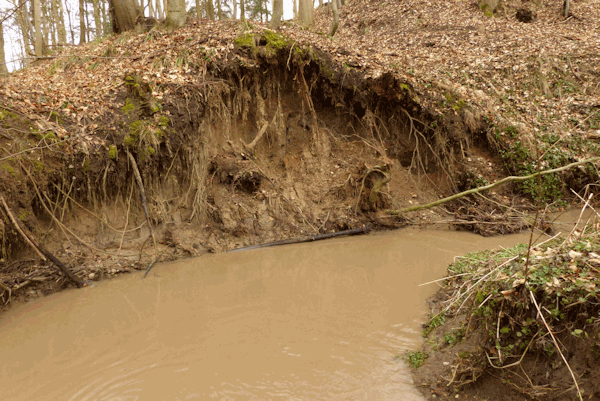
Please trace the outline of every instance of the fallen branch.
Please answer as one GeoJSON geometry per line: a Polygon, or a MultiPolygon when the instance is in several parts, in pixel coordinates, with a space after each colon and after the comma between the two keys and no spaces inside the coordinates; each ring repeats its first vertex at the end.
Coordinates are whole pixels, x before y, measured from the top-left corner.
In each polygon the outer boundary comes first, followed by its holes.
{"type": "Polygon", "coordinates": [[[158,255],[154,260],[148,267],[145,273],[142,278],[143,279],[145,278],[152,268],[160,258],[162,255],[162,253],[158,255]]]}
{"type": "Polygon", "coordinates": [[[147,207],[145,192],[142,179],[135,159],[131,153],[127,149],[127,154],[133,168],[135,177],[139,187],[142,204],[145,215],[152,240],[156,250],[156,242],[152,228],[150,219],[147,207]]]}
{"type": "Polygon", "coordinates": [[[592,162],[599,161],[600,157],[593,157],[581,161],[572,163],[565,166],[543,171],[539,171],[535,173],[525,176],[511,176],[507,177],[488,185],[468,190],[424,205],[420,205],[398,210],[387,210],[385,212],[391,215],[397,215],[413,211],[424,209],[428,209],[468,195],[482,192],[503,184],[510,182],[519,182],[526,181],[535,177],[564,171],[577,166],[592,162]]]}
{"type": "Polygon", "coordinates": [[[239,248],[228,251],[229,252],[234,252],[238,251],[256,249],[275,246],[293,244],[322,240],[342,236],[364,234],[368,233],[371,229],[370,225],[366,225],[366,226],[359,228],[347,230],[342,231],[333,233],[316,235],[312,236],[296,238],[278,241],[262,244],[239,248]]]}
{"type": "Polygon", "coordinates": [[[8,216],[11,221],[19,233],[25,238],[27,243],[41,256],[43,260],[49,260],[56,265],[63,274],[80,288],[86,286],[86,284],[80,280],[58,259],[51,253],[40,245],[35,239],[33,235],[26,227],[21,225],[14,217],[4,198],[4,196],[0,195],[0,200],[3,205],[8,216]]]}

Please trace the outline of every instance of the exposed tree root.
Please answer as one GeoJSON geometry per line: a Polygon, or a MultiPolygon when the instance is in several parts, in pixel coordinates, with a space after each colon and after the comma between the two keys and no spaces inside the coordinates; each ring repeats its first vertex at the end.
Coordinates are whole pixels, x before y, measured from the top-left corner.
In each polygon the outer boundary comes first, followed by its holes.
{"type": "Polygon", "coordinates": [[[391,174],[386,174],[385,172],[381,172],[384,174],[384,178],[375,182],[370,192],[369,199],[368,197],[369,204],[372,210],[375,211],[377,210],[376,204],[377,198],[382,187],[386,184],[391,181],[391,174]]]}
{"type": "Polygon", "coordinates": [[[15,228],[23,237],[30,246],[45,260],[49,260],[56,265],[63,274],[80,288],[86,286],[86,284],[80,280],[58,259],[51,253],[40,245],[35,239],[32,233],[25,227],[18,223],[7,204],[3,195],[0,195],[0,200],[3,205],[8,216],[15,228]]]}
{"type": "Polygon", "coordinates": [[[155,250],[157,246],[156,241],[152,228],[151,222],[148,211],[146,197],[142,179],[135,159],[131,153],[127,149],[127,154],[129,159],[132,164],[133,169],[135,177],[139,187],[142,204],[146,219],[148,224],[148,228],[150,233],[150,237],[152,238],[155,250]]]}

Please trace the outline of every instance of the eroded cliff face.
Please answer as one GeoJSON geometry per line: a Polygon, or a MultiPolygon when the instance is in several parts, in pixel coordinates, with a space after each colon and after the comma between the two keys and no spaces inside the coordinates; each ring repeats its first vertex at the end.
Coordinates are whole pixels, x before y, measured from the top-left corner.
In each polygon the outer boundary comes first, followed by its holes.
{"type": "MultiPolygon", "coordinates": [[[[222,38],[205,37],[207,28],[191,25],[169,36],[158,32],[114,38],[87,48],[88,56],[71,54],[36,66],[12,76],[3,91],[10,96],[3,103],[2,122],[7,133],[2,139],[6,153],[0,174],[8,208],[4,212],[3,251],[6,262],[3,278],[6,288],[18,289],[58,277],[49,263],[24,259],[32,252],[22,236],[9,222],[9,213],[72,267],[80,279],[93,279],[133,268],[143,268],[155,259],[165,260],[219,251],[286,238],[330,232],[361,226],[399,227],[407,223],[407,217],[388,216],[385,211],[435,198],[434,189],[452,189],[453,167],[468,144],[468,133],[461,138],[424,111],[411,85],[388,72],[368,73],[359,67],[336,62],[329,53],[306,45],[298,45],[281,35],[263,29],[231,33],[232,23],[222,23],[222,38]]],[[[436,213],[429,211],[408,216],[414,222],[435,220],[436,213]]],[[[52,292],[57,283],[40,288],[52,292]]]]}

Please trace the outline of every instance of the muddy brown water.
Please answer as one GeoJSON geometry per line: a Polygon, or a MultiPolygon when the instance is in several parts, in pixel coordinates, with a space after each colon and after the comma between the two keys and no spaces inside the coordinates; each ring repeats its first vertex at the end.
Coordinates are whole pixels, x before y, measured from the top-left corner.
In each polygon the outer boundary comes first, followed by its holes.
{"type": "Polygon", "coordinates": [[[349,399],[422,400],[413,384],[407,366],[395,357],[420,346],[421,325],[428,311],[425,301],[437,289],[437,285],[418,286],[443,276],[454,256],[477,250],[511,245],[529,240],[526,234],[487,239],[465,232],[410,229],[392,232],[226,254],[208,255],[193,259],[156,266],[144,281],[139,273],[101,282],[90,288],[68,290],[16,307],[0,317],[0,387],[2,400],[172,400],[201,399],[349,399]]]}

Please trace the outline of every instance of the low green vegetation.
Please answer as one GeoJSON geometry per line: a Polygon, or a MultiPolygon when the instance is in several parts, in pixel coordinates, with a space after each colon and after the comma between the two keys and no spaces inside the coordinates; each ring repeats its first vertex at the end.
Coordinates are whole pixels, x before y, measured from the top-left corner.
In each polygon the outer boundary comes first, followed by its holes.
{"type": "MultiPolygon", "coordinates": [[[[461,360],[461,372],[481,372],[481,364],[497,368],[517,366],[526,353],[538,353],[548,358],[544,360],[550,367],[561,363],[558,341],[571,341],[570,349],[585,349],[600,356],[600,232],[595,222],[581,231],[575,230],[567,237],[554,237],[547,241],[531,248],[523,244],[507,249],[472,253],[458,258],[448,269],[448,277],[443,291],[446,295],[439,312],[430,319],[423,334],[429,337],[434,330],[439,343],[430,339],[427,343],[434,353],[441,348],[457,345],[471,334],[479,346],[468,351],[469,355],[464,357],[455,353],[461,360]],[[452,327],[443,324],[450,316],[453,320],[452,327]],[[456,329],[456,323],[461,321],[462,325],[456,329]]],[[[423,358],[411,354],[408,360],[411,365],[420,365],[423,358]]]]}
{"type": "Polygon", "coordinates": [[[126,100],[126,103],[121,109],[124,114],[128,114],[132,111],[135,110],[135,106],[128,97],[126,100]]]}
{"type": "Polygon", "coordinates": [[[428,354],[425,353],[421,351],[410,351],[406,353],[405,360],[408,364],[409,365],[414,368],[418,368],[422,366],[427,358],[428,358],[428,354]]]}

